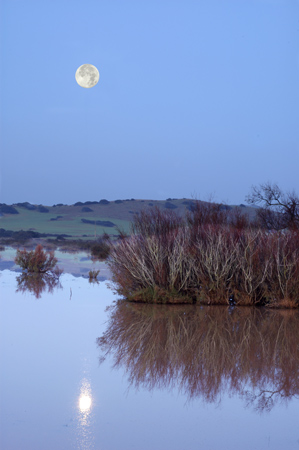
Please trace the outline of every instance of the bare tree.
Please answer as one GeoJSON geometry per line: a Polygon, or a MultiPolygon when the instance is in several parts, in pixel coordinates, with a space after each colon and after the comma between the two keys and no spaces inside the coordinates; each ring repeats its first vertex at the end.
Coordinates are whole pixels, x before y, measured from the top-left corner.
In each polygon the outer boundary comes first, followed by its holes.
{"type": "Polygon", "coordinates": [[[294,191],[285,193],[275,184],[268,182],[257,186],[253,186],[250,194],[246,198],[247,204],[252,204],[261,205],[261,209],[258,211],[257,216],[260,223],[264,228],[279,230],[286,228],[293,230],[299,230],[299,197],[294,191]]]}

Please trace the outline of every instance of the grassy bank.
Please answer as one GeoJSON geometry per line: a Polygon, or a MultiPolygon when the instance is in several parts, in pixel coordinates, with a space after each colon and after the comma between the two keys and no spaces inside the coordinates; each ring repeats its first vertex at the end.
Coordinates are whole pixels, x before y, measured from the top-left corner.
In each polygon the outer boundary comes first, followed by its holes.
{"type": "Polygon", "coordinates": [[[156,303],[234,304],[241,305],[265,305],[273,307],[299,307],[299,233],[294,231],[269,232],[253,224],[239,210],[228,211],[212,206],[206,207],[198,202],[195,208],[184,217],[178,216],[172,211],[162,211],[158,209],[143,212],[136,217],[133,223],[131,236],[122,240],[111,248],[109,263],[116,289],[119,294],[133,301],[156,303]]]}

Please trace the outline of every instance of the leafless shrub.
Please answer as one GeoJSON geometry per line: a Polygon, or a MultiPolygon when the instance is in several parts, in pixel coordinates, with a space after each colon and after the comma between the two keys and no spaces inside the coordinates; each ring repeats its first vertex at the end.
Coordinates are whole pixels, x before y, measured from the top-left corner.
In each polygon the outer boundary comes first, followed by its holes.
{"type": "Polygon", "coordinates": [[[248,214],[245,212],[239,207],[236,207],[228,212],[228,222],[229,224],[234,230],[239,231],[251,228],[253,228],[253,224],[250,222],[248,214]]]}
{"type": "Polygon", "coordinates": [[[194,286],[200,286],[200,298],[201,302],[228,303],[229,299],[231,280],[236,269],[237,257],[237,243],[232,234],[229,233],[227,227],[207,225],[198,229],[195,237],[193,232],[192,246],[190,249],[193,254],[193,261],[191,261],[193,272],[194,286]]]}
{"type": "Polygon", "coordinates": [[[135,216],[132,225],[132,233],[136,235],[141,235],[145,237],[155,236],[159,238],[169,235],[170,231],[176,230],[184,224],[184,220],[180,217],[173,211],[166,210],[161,210],[157,206],[152,209],[142,210],[139,215],[135,216]]]}
{"type": "Polygon", "coordinates": [[[262,304],[266,301],[268,284],[267,283],[269,276],[271,261],[271,255],[268,243],[269,239],[266,233],[260,230],[247,230],[238,242],[237,257],[237,264],[232,279],[232,287],[236,303],[244,304],[247,300],[247,304],[262,304]]]}
{"type": "Polygon", "coordinates": [[[285,304],[288,302],[293,304],[293,307],[299,304],[299,232],[286,232],[284,233],[277,233],[273,236],[270,237],[273,251],[272,256],[271,287],[271,291],[274,293],[272,301],[273,306],[285,304]]]}
{"type": "Polygon", "coordinates": [[[204,202],[200,201],[196,201],[189,212],[187,214],[187,222],[191,227],[195,226],[210,225],[222,225],[228,223],[228,215],[229,215],[227,210],[223,208],[224,205],[216,203],[204,202]]]}
{"type": "Polygon", "coordinates": [[[253,186],[250,194],[246,197],[246,201],[250,204],[255,204],[263,206],[258,212],[257,217],[260,225],[268,229],[280,230],[287,228],[291,230],[299,230],[299,197],[294,191],[292,192],[285,193],[280,189],[278,185],[268,182],[257,186],[253,186]]]}
{"type": "Polygon", "coordinates": [[[238,212],[233,220],[225,220],[218,210],[214,224],[210,214],[208,222],[203,221],[199,206],[193,216],[189,215],[185,221],[172,211],[161,211],[157,209],[146,212],[137,217],[134,223],[132,236],[123,239],[111,248],[108,262],[112,272],[117,292],[131,300],[149,302],[228,304],[233,297],[235,303],[242,305],[252,304],[278,306],[286,305],[286,301],[299,306],[299,243],[298,233],[291,231],[284,233],[270,233],[264,230],[249,227],[246,221],[242,221],[238,212]],[[199,215],[199,222],[194,218],[199,215]]]}

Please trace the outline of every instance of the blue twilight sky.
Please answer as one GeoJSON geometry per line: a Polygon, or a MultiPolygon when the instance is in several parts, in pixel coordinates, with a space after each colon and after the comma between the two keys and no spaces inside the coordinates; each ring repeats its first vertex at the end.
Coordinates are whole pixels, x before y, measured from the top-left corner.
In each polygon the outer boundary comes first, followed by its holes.
{"type": "Polygon", "coordinates": [[[190,197],[205,199],[212,195],[214,200],[241,204],[253,184],[269,181],[277,182],[284,190],[299,190],[299,0],[76,0],[1,0],[1,177],[0,203],[26,202],[47,204],[106,199],[110,200],[130,198],[158,199],[190,197]],[[75,81],[75,71],[83,63],[95,64],[100,73],[100,81],[93,89],[82,89],[75,81]]]}

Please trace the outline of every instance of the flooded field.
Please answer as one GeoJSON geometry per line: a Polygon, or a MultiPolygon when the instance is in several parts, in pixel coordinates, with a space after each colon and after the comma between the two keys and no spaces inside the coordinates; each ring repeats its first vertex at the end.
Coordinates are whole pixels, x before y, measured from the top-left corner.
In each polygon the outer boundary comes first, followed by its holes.
{"type": "Polygon", "coordinates": [[[251,308],[143,305],[119,301],[105,281],[93,284],[81,276],[65,273],[61,276],[59,284],[51,287],[45,282],[38,295],[20,279],[21,274],[5,269],[0,272],[1,372],[0,448],[4,450],[102,449],[111,450],[180,450],[299,449],[299,311],[275,311],[251,308]]]}
{"type": "MultiPolygon", "coordinates": [[[[88,272],[91,270],[100,270],[99,280],[104,280],[110,277],[110,272],[105,262],[97,261],[92,261],[90,254],[83,251],[79,251],[70,253],[65,251],[55,250],[55,256],[58,260],[58,266],[63,272],[72,274],[77,277],[77,276],[88,277],[88,272]]],[[[21,272],[20,267],[15,264],[14,259],[16,255],[16,249],[11,247],[5,247],[5,250],[1,252],[0,267],[0,271],[6,269],[14,271],[21,272]]],[[[21,245],[19,249],[23,249],[21,245]]]]}

